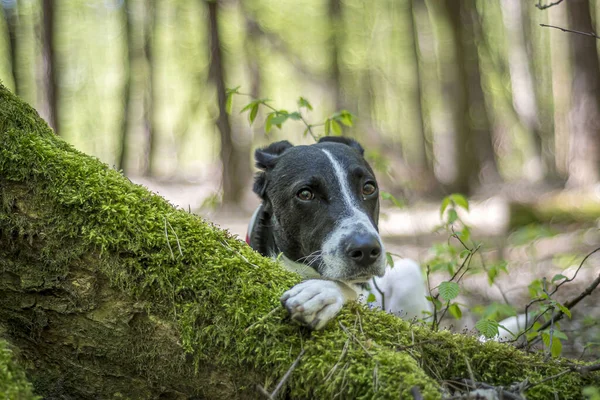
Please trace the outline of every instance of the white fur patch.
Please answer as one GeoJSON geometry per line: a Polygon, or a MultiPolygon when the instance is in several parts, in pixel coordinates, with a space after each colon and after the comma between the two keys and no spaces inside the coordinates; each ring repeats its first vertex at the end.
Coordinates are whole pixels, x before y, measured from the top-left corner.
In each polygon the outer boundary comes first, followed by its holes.
{"type": "MultiPolygon", "coordinates": [[[[345,205],[349,211],[349,215],[337,222],[336,226],[328,236],[323,245],[323,258],[325,265],[323,272],[323,276],[334,279],[342,279],[346,276],[345,272],[346,266],[343,260],[337,253],[340,247],[340,242],[348,235],[358,230],[363,230],[376,236],[382,249],[382,255],[385,252],[379,235],[366,213],[360,209],[353,198],[349,185],[348,175],[339,163],[328,150],[321,149],[332,164],[334,172],[339,184],[340,189],[345,205]]],[[[381,257],[377,268],[377,275],[383,276],[385,269],[385,257],[381,257]]]]}

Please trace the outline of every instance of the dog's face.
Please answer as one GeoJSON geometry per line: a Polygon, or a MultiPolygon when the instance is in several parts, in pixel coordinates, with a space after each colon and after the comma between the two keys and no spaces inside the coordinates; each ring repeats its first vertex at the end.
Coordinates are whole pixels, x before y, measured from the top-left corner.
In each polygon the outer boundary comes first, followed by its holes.
{"type": "Polygon", "coordinates": [[[363,148],[352,139],[328,137],[311,146],[294,146],[286,141],[274,143],[266,148],[257,150],[255,154],[257,165],[262,171],[257,176],[253,190],[264,200],[263,207],[270,214],[275,244],[287,259],[310,266],[324,277],[351,282],[363,282],[375,275],[383,276],[385,268],[385,254],[377,229],[379,210],[379,192],[374,173],[363,157],[363,148]]]}

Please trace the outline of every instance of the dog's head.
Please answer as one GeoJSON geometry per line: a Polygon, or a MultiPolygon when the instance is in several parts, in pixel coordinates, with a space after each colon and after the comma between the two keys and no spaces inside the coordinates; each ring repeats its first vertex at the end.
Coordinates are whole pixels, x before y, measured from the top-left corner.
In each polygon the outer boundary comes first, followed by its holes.
{"type": "Polygon", "coordinates": [[[308,146],[294,146],[285,140],[255,151],[256,166],[261,170],[256,176],[254,190],[263,200],[263,208],[270,216],[275,244],[288,260],[310,266],[324,277],[351,282],[364,282],[375,275],[383,276],[385,268],[385,254],[377,228],[379,212],[379,191],[374,173],[363,156],[364,150],[355,140],[338,137],[324,137],[316,144],[308,146]]]}

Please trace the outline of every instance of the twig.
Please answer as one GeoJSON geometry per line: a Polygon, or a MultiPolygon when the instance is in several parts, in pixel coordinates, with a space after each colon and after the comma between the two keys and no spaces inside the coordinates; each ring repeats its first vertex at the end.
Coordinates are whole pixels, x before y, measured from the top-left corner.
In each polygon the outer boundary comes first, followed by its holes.
{"type": "Polygon", "coordinates": [[[292,372],[297,366],[305,352],[305,349],[302,349],[300,353],[284,375],[273,391],[269,394],[261,385],[257,385],[257,389],[266,397],[271,400],[275,399],[279,391],[290,377],[292,372]]]}
{"type": "MultiPolygon", "coordinates": [[[[581,293],[575,298],[564,303],[564,307],[570,310],[576,305],[584,298],[590,295],[594,289],[600,285],[600,273],[597,278],[581,293]]],[[[536,331],[540,332],[547,328],[552,324],[560,320],[564,317],[564,313],[560,309],[556,315],[539,327],[536,331]]],[[[534,341],[537,342],[537,338],[533,340],[531,344],[535,344],[534,341]]]]}
{"type": "Polygon", "coordinates": [[[339,321],[339,324],[340,326],[348,336],[358,343],[368,356],[372,358],[373,357],[371,353],[364,346],[358,339],[355,335],[354,335],[345,327],[341,321],[339,321]]]}
{"type": "MultiPolygon", "coordinates": [[[[524,400],[524,398],[518,394],[507,390],[502,387],[498,387],[488,384],[471,380],[472,379],[461,379],[457,380],[446,381],[447,383],[451,383],[458,384],[464,386],[468,389],[479,389],[477,388],[486,389],[491,389],[496,391],[500,396],[500,398],[507,400],[524,400]]],[[[449,399],[461,399],[466,398],[463,396],[454,396],[449,399]]]]}
{"type": "Polygon", "coordinates": [[[598,39],[600,39],[600,35],[599,37],[595,32],[585,32],[574,30],[572,30],[556,26],[544,24],[540,24],[541,27],[547,27],[561,30],[561,31],[565,32],[578,34],[592,37],[598,39]]]}
{"type": "Polygon", "coordinates": [[[168,235],[167,226],[167,222],[166,217],[163,217],[164,221],[164,230],[167,244],[171,254],[172,260],[175,260],[174,254],[171,247],[168,235]]]}
{"type": "Polygon", "coordinates": [[[256,321],[247,327],[244,331],[244,332],[248,332],[252,327],[259,323],[263,321],[274,314],[277,311],[282,307],[278,306],[277,306],[268,313],[261,317],[256,321]]]}
{"type": "Polygon", "coordinates": [[[169,221],[165,219],[166,223],[167,223],[173,232],[176,238],[177,243],[180,255],[183,256],[183,255],[179,239],[177,234],[175,230],[172,226],[169,221]]]}
{"type": "Polygon", "coordinates": [[[348,338],[343,347],[342,352],[337,362],[336,363],[328,373],[325,378],[324,380],[326,381],[330,379],[333,375],[337,369],[342,360],[347,353],[349,344],[350,338],[348,338]]]}
{"type": "MultiPolygon", "coordinates": [[[[570,310],[578,304],[583,299],[591,294],[600,284],[600,273],[597,278],[581,293],[576,297],[564,303],[564,307],[570,310]]],[[[586,255],[578,267],[573,277],[569,279],[566,279],[557,286],[550,294],[551,295],[555,293],[558,289],[561,286],[565,283],[573,281],[582,267],[589,257],[600,250],[600,246],[586,255]]],[[[551,319],[540,326],[536,332],[540,332],[552,325],[554,323],[562,319],[564,315],[563,311],[559,309],[557,313],[551,317],[551,319]]],[[[539,337],[530,341],[530,344],[534,344],[539,341],[539,337]]]]}
{"type": "Polygon", "coordinates": [[[249,261],[245,256],[228,245],[225,242],[221,241],[220,242],[224,247],[240,257],[241,258],[247,263],[252,266],[256,268],[260,268],[257,265],[249,261]]]}
{"type": "Polygon", "coordinates": [[[564,1],[562,0],[558,0],[554,2],[543,5],[541,4],[541,0],[539,0],[537,4],[536,5],[537,8],[541,10],[544,10],[551,7],[558,5],[564,1]]]}
{"type": "MultiPolygon", "coordinates": [[[[541,298],[537,298],[530,301],[525,307],[526,321],[526,329],[521,332],[515,339],[509,342],[515,342],[534,328],[533,326],[549,309],[538,315],[530,325],[528,319],[530,306],[545,299],[541,298]]],[[[593,290],[600,284],[600,274],[580,295],[575,298],[564,303],[564,306],[569,310],[580,302],[584,298],[590,295],[593,290]]],[[[572,278],[568,278],[558,284],[553,291],[548,294],[548,298],[555,294],[560,287],[566,283],[572,282],[577,276],[586,261],[594,254],[600,250],[600,246],[587,254],[581,262],[575,272],[572,278]]],[[[564,314],[561,310],[558,313],[536,330],[539,332],[549,327],[552,323],[558,321],[563,318],[564,314]]],[[[539,337],[526,342],[527,345],[533,345],[539,341],[539,337]]]]}
{"type": "Polygon", "coordinates": [[[382,301],[382,310],[387,312],[385,308],[385,296],[381,289],[378,286],[375,280],[375,278],[374,278],[371,280],[374,285],[376,290],[380,293],[382,301]]]}
{"type": "Polygon", "coordinates": [[[569,368],[562,371],[554,375],[545,378],[537,382],[528,384],[524,386],[524,390],[530,389],[536,386],[559,377],[572,372],[576,372],[582,375],[585,375],[591,372],[600,371],[600,363],[596,364],[583,366],[570,365],[569,368]]]}

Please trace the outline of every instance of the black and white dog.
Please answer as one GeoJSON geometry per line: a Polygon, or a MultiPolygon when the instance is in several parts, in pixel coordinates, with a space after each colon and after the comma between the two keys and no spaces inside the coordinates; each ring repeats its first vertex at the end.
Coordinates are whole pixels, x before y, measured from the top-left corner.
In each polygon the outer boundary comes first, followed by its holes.
{"type": "Polygon", "coordinates": [[[256,165],[261,171],[255,177],[254,191],[262,200],[250,223],[246,241],[261,254],[272,257],[280,256],[287,269],[298,273],[306,279],[285,293],[280,300],[294,319],[314,329],[321,329],[337,314],[345,302],[359,299],[366,300],[370,284],[380,307],[385,303],[385,310],[408,318],[424,317],[423,311],[430,311],[419,266],[411,260],[400,260],[393,269],[387,268],[384,247],[378,232],[379,204],[379,190],[373,170],[363,157],[364,150],[355,140],[341,137],[324,137],[316,144],[308,146],[294,146],[287,141],[276,142],[255,152],[256,165]]]}

